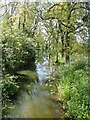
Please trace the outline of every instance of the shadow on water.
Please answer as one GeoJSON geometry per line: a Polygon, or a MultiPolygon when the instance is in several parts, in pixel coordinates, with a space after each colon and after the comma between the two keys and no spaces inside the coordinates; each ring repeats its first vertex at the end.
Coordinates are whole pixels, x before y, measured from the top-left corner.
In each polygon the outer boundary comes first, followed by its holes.
{"type": "MultiPolygon", "coordinates": [[[[26,69],[18,71],[17,73],[18,79],[17,77],[17,81],[19,84],[20,88],[18,92],[12,96],[11,97],[14,106],[10,112],[8,110],[8,114],[7,117],[16,118],[61,118],[62,115],[63,117],[62,110],[60,108],[58,103],[52,100],[53,98],[53,96],[47,88],[46,84],[45,82],[50,78],[50,74],[52,71],[52,74],[55,70],[55,68],[53,72],[53,69],[50,64],[48,68],[48,62],[45,58],[44,61],[41,63],[32,63],[30,67],[26,67],[26,69]]],[[[53,77],[52,75],[51,77],[53,77]]]]}

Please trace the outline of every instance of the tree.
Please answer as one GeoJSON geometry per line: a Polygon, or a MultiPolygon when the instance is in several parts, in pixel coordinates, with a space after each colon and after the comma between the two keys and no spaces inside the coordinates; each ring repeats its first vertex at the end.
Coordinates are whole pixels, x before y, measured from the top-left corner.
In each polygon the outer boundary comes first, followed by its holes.
{"type": "Polygon", "coordinates": [[[59,32],[58,32],[61,38],[62,48],[62,52],[61,50],[62,57],[64,57],[67,64],[70,60],[68,59],[70,59],[71,51],[72,47],[73,47],[71,43],[73,42],[70,42],[74,40],[74,35],[78,33],[76,32],[80,32],[84,30],[85,30],[84,24],[82,22],[82,18],[81,20],[82,16],[79,14],[83,14],[81,13],[85,14],[87,11],[86,12],[84,8],[83,7],[83,3],[72,3],[74,2],[67,3],[69,2],[65,3],[61,2],[63,3],[59,3],[51,5],[51,8],[50,6],[46,13],[44,13],[44,17],[41,16],[42,19],[45,20],[57,20],[58,23],[56,23],[60,25],[58,25],[59,29],[59,32]]]}

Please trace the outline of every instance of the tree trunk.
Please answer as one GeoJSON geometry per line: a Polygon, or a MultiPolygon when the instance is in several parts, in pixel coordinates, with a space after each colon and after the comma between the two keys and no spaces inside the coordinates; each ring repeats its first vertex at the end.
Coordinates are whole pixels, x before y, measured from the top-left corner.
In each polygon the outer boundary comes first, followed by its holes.
{"type": "MultiPolygon", "coordinates": [[[[68,63],[69,63],[70,59],[70,43],[69,32],[68,27],[67,27],[65,37],[65,42],[66,40],[65,47],[65,51],[66,53],[65,58],[65,62],[68,63]]],[[[70,9],[67,19],[67,26],[70,24],[71,12],[71,11],[70,9]]],[[[71,5],[71,3],[67,3],[68,7],[68,9],[71,5]]]]}
{"type": "Polygon", "coordinates": [[[70,42],[68,34],[69,34],[67,30],[65,38],[66,39],[65,48],[65,62],[68,63],[69,63],[70,59],[70,49],[69,51],[70,47],[70,42]]]}
{"type": "Polygon", "coordinates": [[[21,25],[20,20],[20,16],[19,18],[18,29],[20,29],[20,23],[21,25]]]}
{"type": "Polygon", "coordinates": [[[65,53],[64,46],[64,36],[63,31],[61,27],[60,21],[58,21],[59,25],[59,30],[61,34],[61,39],[62,47],[61,50],[62,48],[61,53],[62,59],[64,56],[64,51],[65,53]]]}
{"type": "Polygon", "coordinates": [[[24,12],[24,17],[23,26],[23,30],[24,32],[25,28],[26,17],[25,10],[24,12]]]}

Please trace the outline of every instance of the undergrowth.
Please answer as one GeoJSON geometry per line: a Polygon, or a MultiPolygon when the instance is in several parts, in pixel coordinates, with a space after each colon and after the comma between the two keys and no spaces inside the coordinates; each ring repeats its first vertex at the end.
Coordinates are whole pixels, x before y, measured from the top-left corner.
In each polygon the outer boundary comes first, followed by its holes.
{"type": "Polygon", "coordinates": [[[75,119],[75,120],[79,118],[81,119],[86,118],[84,119],[89,118],[89,112],[88,114],[89,108],[89,84],[88,86],[89,78],[89,71],[88,64],[87,60],[83,60],[85,59],[81,60],[80,60],[72,63],[66,66],[62,67],[62,73],[61,78],[59,82],[59,91],[62,97],[63,103],[63,107],[64,105],[66,109],[65,116],[71,118],[75,119]]]}

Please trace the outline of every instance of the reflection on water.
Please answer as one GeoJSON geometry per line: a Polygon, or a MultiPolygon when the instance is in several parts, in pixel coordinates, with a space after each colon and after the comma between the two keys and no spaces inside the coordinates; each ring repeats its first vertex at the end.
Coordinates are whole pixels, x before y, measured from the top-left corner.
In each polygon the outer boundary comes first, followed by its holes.
{"type": "MultiPolygon", "coordinates": [[[[54,101],[54,102],[52,101],[53,95],[51,94],[50,93],[47,88],[44,80],[48,79],[49,76],[52,71],[53,73],[53,70],[51,66],[49,64],[47,60],[48,59],[44,59],[44,61],[41,65],[39,62],[36,66],[36,70],[38,75],[39,82],[37,82],[33,84],[32,85],[32,94],[31,92],[29,83],[27,83],[23,82],[24,89],[21,90],[17,100],[15,102],[14,100],[15,107],[12,111],[11,113],[10,111],[10,117],[13,118],[61,118],[62,114],[62,110],[60,108],[58,103],[54,101]]],[[[24,71],[20,71],[19,74],[24,74],[24,75],[28,74],[28,78],[32,76],[33,80],[35,76],[36,79],[36,74],[32,72],[29,70],[22,70],[24,71]]],[[[55,72],[55,69],[54,70],[55,72]]]]}
{"type": "Polygon", "coordinates": [[[54,107],[55,109],[55,105],[48,99],[50,99],[48,95],[42,94],[41,93],[36,95],[28,96],[27,93],[23,93],[22,96],[19,101],[20,102],[21,99],[22,102],[21,103],[18,103],[20,104],[16,106],[16,110],[14,111],[12,112],[14,112],[14,116],[12,117],[27,118],[51,118],[56,117],[55,113],[56,114],[54,107]]]}

